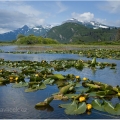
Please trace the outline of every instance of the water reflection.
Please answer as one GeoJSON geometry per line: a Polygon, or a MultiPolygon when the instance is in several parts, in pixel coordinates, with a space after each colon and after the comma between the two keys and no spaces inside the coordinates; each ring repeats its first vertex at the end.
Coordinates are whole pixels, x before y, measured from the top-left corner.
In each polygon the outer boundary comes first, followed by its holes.
{"type": "Polygon", "coordinates": [[[75,59],[79,59],[79,56],[74,54],[47,54],[43,53],[39,54],[17,54],[5,53],[1,53],[0,56],[0,58],[4,58],[4,60],[10,60],[15,61],[24,60],[39,61],[45,60],[48,61],[56,60],[57,58],[57,60],[62,59],[69,59],[74,58],[75,59]]]}
{"type": "Polygon", "coordinates": [[[16,51],[16,48],[19,46],[0,46],[0,50],[7,52],[10,51],[16,51]]]}
{"type": "MultiPolygon", "coordinates": [[[[25,88],[17,89],[11,87],[11,82],[9,85],[5,86],[0,86],[0,107],[3,108],[11,108],[15,107],[20,108],[27,108],[27,111],[23,113],[24,112],[18,112],[14,113],[8,112],[0,112],[0,118],[15,118],[13,119],[20,118],[29,118],[29,119],[33,118],[44,119],[42,118],[51,119],[76,119],[92,119],[90,118],[97,119],[110,119],[114,117],[102,115],[97,113],[96,114],[94,110],[91,112],[93,113],[88,116],[85,115],[71,116],[65,114],[63,109],[58,108],[58,105],[65,102],[66,101],[53,101],[51,104],[51,106],[40,107],[34,108],[34,105],[39,102],[42,101],[53,93],[58,92],[58,90],[57,86],[46,86],[48,87],[44,90],[40,90],[36,92],[30,93],[26,93],[24,92],[25,88]]],[[[97,59],[97,61],[101,62],[105,62],[116,63],[117,65],[116,69],[114,70],[108,68],[100,69],[96,69],[98,70],[93,69],[85,68],[81,71],[74,68],[71,68],[67,70],[63,71],[58,71],[60,72],[55,71],[54,73],[60,73],[64,75],[70,74],[79,75],[81,78],[86,77],[90,79],[90,80],[94,80],[109,84],[113,86],[120,85],[120,60],[101,59],[97,59]]],[[[66,59],[72,59],[79,60],[77,59],[87,60],[91,60],[91,58],[80,57],[80,56],[73,54],[43,54],[45,53],[37,54],[15,54],[5,53],[1,53],[0,56],[0,58],[4,58],[6,60],[10,60],[14,61],[25,60],[40,61],[44,60],[48,61],[66,59]]],[[[11,47],[7,47],[3,49],[7,51],[14,48],[11,47]]],[[[119,102],[119,100],[116,101],[119,102]]],[[[1,46],[0,48],[1,50],[1,46]]]]}

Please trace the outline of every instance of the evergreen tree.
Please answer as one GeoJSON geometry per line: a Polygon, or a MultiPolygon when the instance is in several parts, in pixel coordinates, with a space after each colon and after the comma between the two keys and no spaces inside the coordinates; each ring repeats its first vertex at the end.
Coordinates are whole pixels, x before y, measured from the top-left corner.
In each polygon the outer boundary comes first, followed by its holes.
{"type": "Polygon", "coordinates": [[[120,40],[120,30],[119,28],[116,35],[116,39],[117,41],[120,40]]]}

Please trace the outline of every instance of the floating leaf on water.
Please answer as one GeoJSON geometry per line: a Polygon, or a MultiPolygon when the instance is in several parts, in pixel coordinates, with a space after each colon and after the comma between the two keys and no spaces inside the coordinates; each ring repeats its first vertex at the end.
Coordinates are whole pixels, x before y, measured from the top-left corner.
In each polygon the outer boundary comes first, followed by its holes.
{"type": "Polygon", "coordinates": [[[75,68],[79,70],[83,70],[84,64],[82,62],[80,63],[75,64],[75,68]]]}
{"type": "Polygon", "coordinates": [[[116,112],[114,107],[110,102],[106,101],[104,101],[104,110],[109,113],[115,115],[116,115],[117,112],[116,112]]]}
{"type": "Polygon", "coordinates": [[[10,81],[8,80],[7,80],[2,77],[0,77],[0,82],[2,83],[10,81]]]}
{"type": "Polygon", "coordinates": [[[106,93],[105,91],[99,91],[95,93],[98,94],[96,95],[103,97],[107,94],[106,93]]]}
{"type": "Polygon", "coordinates": [[[35,105],[35,107],[39,107],[49,105],[49,103],[55,98],[53,96],[51,97],[46,98],[43,102],[40,102],[35,105]]]}
{"type": "Polygon", "coordinates": [[[93,108],[100,111],[104,111],[104,110],[99,100],[97,99],[96,99],[91,102],[93,103],[91,103],[93,108]]]}
{"type": "Polygon", "coordinates": [[[62,94],[57,94],[53,96],[54,98],[54,100],[62,100],[63,96],[62,94]]]}
{"type": "Polygon", "coordinates": [[[27,87],[28,85],[28,83],[24,82],[18,82],[20,83],[15,83],[11,86],[14,88],[27,87]]]}
{"type": "Polygon", "coordinates": [[[76,87],[81,87],[82,85],[81,84],[77,82],[75,86],[76,87]]]}
{"type": "Polygon", "coordinates": [[[90,90],[88,89],[90,88],[85,88],[81,87],[79,88],[77,88],[76,91],[81,93],[85,93],[90,90]]]}
{"type": "Polygon", "coordinates": [[[93,58],[91,63],[92,67],[95,67],[96,63],[96,57],[93,58]]]}
{"type": "Polygon", "coordinates": [[[66,78],[61,74],[56,74],[52,75],[49,75],[46,77],[54,79],[58,79],[62,80],[66,78]]]}
{"type": "Polygon", "coordinates": [[[115,107],[116,115],[120,115],[120,103],[117,103],[115,107]]]}
{"type": "Polygon", "coordinates": [[[64,108],[66,108],[70,106],[71,104],[72,103],[68,103],[64,104],[60,104],[59,107],[64,108]]]}
{"type": "Polygon", "coordinates": [[[4,84],[2,83],[4,82],[0,82],[0,85],[4,84]]]}
{"type": "Polygon", "coordinates": [[[88,93],[89,97],[96,97],[97,96],[96,92],[92,92],[88,93]]]}
{"type": "Polygon", "coordinates": [[[25,92],[33,92],[39,90],[36,88],[29,88],[25,89],[25,92]]]}
{"type": "Polygon", "coordinates": [[[46,87],[47,86],[43,83],[40,83],[37,87],[36,85],[36,89],[39,89],[37,90],[41,89],[45,89],[46,87]]]}
{"type": "Polygon", "coordinates": [[[64,80],[55,80],[55,84],[59,87],[62,87],[66,85],[68,83],[64,80]]]}
{"type": "Polygon", "coordinates": [[[43,101],[46,102],[48,104],[55,98],[52,96],[47,98],[43,101]]]}
{"type": "Polygon", "coordinates": [[[59,94],[59,92],[55,92],[57,93],[53,93],[52,96],[59,94]]]}
{"type": "Polygon", "coordinates": [[[80,94],[65,94],[65,96],[67,96],[69,98],[74,98],[80,94]]]}
{"type": "Polygon", "coordinates": [[[51,84],[56,80],[49,78],[43,81],[45,82],[42,83],[47,84],[51,84]]]}
{"type": "Polygon", "coordinates": [[[71,105],[70,105],[65,109],[65,113],[70,115],[74,115],[81,114],[85,113],[86,109],[86,103],[85,102],[79,103],[78,103],[74,100],[71,105]]]}
{"type": "Polygon", "coordinates": [[[96,89],[101,88],[101,86],[89,83],[86,82],[85,85],[87,87],[91,87],[96,89]]]}
{"type": "Polygon", "coordinates": [[[44,80],[44,84],[49,84],[49,83],[51,79],[52,78],[49,78],[44,80]]]}
{"type": "Polygon", "coordinates": [[[49,105],[44,105],[46,106],[35,106],[35,109],[40,110],[48,110],[46,111],[50,112],[54,111],[54,108],[53,107],[49,105]]]}
{"type": "Polygon", "coordinates": [[[35,105],[35,107],[42,107],[48,105],[47,103],[43,101],[44,102],[40,102],[35,105]]]}
{"type": "Polygon", "coordinates": [[[61,95],[63,94],[57,94],[53,96],[54,98],[54,100],[68,100],[68,97],[66,96],[61,95]]]}
{"type": "Polygon", "coordinates": [[[71,87],[71,85],[67,85],[63,87],[60,89],[60,94],[64,94],[68,92],[70,87],[71,87]]]}
{"type": "Polygon", "coordinates": [[[49,83],[51,85],[55,82],[54,78],[53,80],[52,78],[49,83]]]}
{"type": "Polygon", "coordinates": [[[74,86],[71,86],[69,89],[69,91],[73,91],[74,90],[74,86]]]}

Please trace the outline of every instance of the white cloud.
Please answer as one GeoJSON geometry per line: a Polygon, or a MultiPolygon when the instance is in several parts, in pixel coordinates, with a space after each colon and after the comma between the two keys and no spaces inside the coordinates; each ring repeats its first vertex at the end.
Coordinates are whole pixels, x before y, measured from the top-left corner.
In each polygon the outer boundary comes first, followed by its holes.
{"type": "Polygon", "coordinates": [[[42,13],[39,11],[33,8],[29,5],[27,5],[23,2],[17,1],[18,2],[9,1],[11,2],[6,1],[8,2],[0,2],[0,29],[1,27],[0,33],[7,32],[7,31],[16,29],[23,26],[24,25],[32,26],[39,25],[43,25],[45,21],[41,16],[42,16],[42,13]]]}
{"type": "Polygon", "coordinates": [[[78,19],[80,21],[92,21],[94,18],[94,14],[89,12],[86,12],[81,14],[73,12],[72,15],[72,17],[78,19]]]}
{"type": "Polygon", "coordinates": [[[120,27],[120,20],[112,21],[106,19],[96,18],[93,13],[87,12],[81,14],[73,12],[71,15],[72,15],[72,17],[82,22],[89,21],[95,21],[106,25],[113,26],[120,27]]]}
{"type": "Polygon", "coordinates": [[[107,25],[107,20],[106,19],[94,18],[95,20],[96,21],[100,23],[102,23],[106,25],[107,25]]]}
{"type": "Polygon", "coordinates": [[[95,18],[94,14],[89,12],[81,13],[83,14],[75,13],[76,12],[72,13],[72,17],[82,22],[89,21],[94,21],[105,24],[107,23],[106,19],[95,18]]]}
{"type": "Polygon", "coordinates": [[[57,0],[56,5],[57,5],[59,9],[58,13],[59,13],[63,12],[67,10],[67,7],[60,2],[58,1],[57,0]]]}
{"type": "Polygon", "coordinates": [[[9,29],[1,28],[0,29],[0,34],[5,33],[11,31],[9,29]]]}

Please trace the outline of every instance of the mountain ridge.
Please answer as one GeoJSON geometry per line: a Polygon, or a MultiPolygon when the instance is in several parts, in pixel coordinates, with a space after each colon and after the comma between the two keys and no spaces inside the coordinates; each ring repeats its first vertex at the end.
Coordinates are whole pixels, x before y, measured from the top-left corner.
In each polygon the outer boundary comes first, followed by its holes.
{"type": "MultiPolygon", "coordinates": [[[[108,26],[101,23],[100,23],[93,21],[86,22],[84,21],[79,21],[76,19],[73,18],[62,22],[60,25],[54,26],[50,25],[46,25],[42,26],[43,25],[36,26],[31,28],[26,25],[25,25],[22,27],[12,31],[1,34],[0,35],[0,41],[9,41],[16,40],[18,34],[22,34],[26,36],[30,35],[31,34],[36,35],[34,36],[50,37],[52,36],[48,35],[51,33],[49,31],[54,28],[59,27],[60,27],[66,23],[74,23],[79,25],[82,26],[86,27],[86,29],[102,29],[100,28],[107,29],[114,29],[117,27],[108,26]]],[[[56,39],[58,38],[59,39],[58,41],[62,41],[59,38],[63,39],[64,40],[68,39],[71,37],[66,37],[68,38],[64,37],[62,38],[61,33],[59,35],[61,36],[57,37],[53,37],[56,39]]],[[[75,34],[77,35],[78,37],[80,33],[78,33],[78,35],[77,34],[77,33],[75,34]]],[[[67,28],[64,28],[64,32],[66,29],[67,28]]],[[[67,30],[68,32],[71,30],[67,30]]],[[[55,34],[54,36],[56,36],[55,34]]]]}
{"type": "Polygon", "coordinates": [[[75,43],[73,42],[77,43],[92,42],[107,41],[111,41],[115,40],[116,32],[117,34],[117,29],[115,28],[109,29],[111,28],[106,28],[106,29],[104,28],[94,29],[83,26],[85,25],[74,23],[67,22],[59,26],[51,28],[48,32],[47,35],[47,37],[57,40],[61,43],[75,43]]]}

